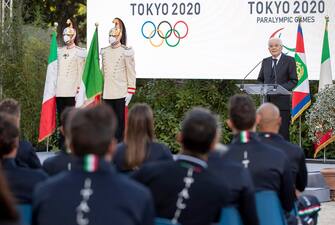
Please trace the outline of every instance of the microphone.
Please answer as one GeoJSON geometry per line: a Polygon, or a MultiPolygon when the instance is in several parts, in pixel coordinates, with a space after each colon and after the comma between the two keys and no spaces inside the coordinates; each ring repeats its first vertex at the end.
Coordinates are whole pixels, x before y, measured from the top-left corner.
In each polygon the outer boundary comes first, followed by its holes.
{"type": "Polygon", "coordinates": [[[247,77],[256,69],[259,65],[260,64],[262,63],[263,59],[255,65],[244,77],[240,86],[240,91],[244,91],[244,82],[247,77]]]}

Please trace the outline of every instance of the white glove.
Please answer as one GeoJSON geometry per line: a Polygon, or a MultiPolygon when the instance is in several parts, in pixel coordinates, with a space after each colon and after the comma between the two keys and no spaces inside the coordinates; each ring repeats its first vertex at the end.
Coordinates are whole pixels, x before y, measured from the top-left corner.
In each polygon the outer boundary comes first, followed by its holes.
{"type": "Polygon", "coordinates": [[[133,94],[127,93],[126,97],[125,98],[125,105],[128,106],[132,98],[133,94]]]}

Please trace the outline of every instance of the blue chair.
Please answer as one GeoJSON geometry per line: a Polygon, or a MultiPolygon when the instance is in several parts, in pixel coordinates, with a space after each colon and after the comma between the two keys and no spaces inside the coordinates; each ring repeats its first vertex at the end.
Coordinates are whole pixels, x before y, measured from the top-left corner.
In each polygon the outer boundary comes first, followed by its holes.
{"type": "Polygon", "coordinates": [[[260,191],[255,194],[256,203],[256,207],[260,225],[287,225],[283,210],[281,204],[277,195],[274,191],[260,191]]]}
{"type": "Polygon", "coordinates": [[[170,219],[156,217],[155,220],[155,225],[181,225],[179,224],[173,224],[170,219]]]}
{"type": "Polygon", "coordinates": [[[298,211],[297,204],[295,203],[293,208],[290,213],[292,215],[297,217],[298,215],[298,211]]]}
{"type": "Polygon", "coordinates": [[[32,221],[32,206],[29,204],[20,204],[16,206],[16,207],[18,211],[20,216],[21,222],[22,225],[31,225],[32,221]]]}
{"type": "Polygon", "coordinates": [[[242,220],[238,211],[235,207],[226,207],[222,209],[220,219],[219,225],[243,225],[243,224],[242,220]]]}

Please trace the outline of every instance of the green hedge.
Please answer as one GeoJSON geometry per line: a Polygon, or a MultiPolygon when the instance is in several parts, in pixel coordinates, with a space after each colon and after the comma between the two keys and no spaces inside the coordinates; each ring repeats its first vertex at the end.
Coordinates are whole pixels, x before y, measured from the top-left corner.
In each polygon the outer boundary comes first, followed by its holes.
{"type": "MultiPolygon", "coordinates": [[[[221,120],[222,132],[221,141],[224,143],[229,143],[232,137],[232,135],[225,122],[227,118],[227,105],[229,97],[241,91],[234,85],[241,81],[217,80],[149,80],[138,79],[138,91],[134,99],[131,104],[138,102],[145,102],[152,106],[156,122],[155,126],[157,138],[169,145],[173,152],[177,152],[180,147],[175,141],[175,137],[179,130],[181,121],[185,112],[195,106],[202,106],[208,108],[218,114],[221,120]]],[[[304,149],[307,157],[312,158],[314,153],[313,149],[313,145],[308,138],[308,128],[304,122],[305,118],[303,115],[301,128],[302,138],[302,146],[304,149]]],[[[293,143],[299,144],[299,119],[290,128],[290,138],[293,143]]],[[[327,146],[327,158],[335,158],[335,144],[327,146]]],[[[312,94],[317,91],[317,82],[310,82],[312,94]]],[[[256,104],[259,105],[259,99],[254,97],[256,104]]],[[[323,150],[317,155],[323,158],[323,150]]]]}

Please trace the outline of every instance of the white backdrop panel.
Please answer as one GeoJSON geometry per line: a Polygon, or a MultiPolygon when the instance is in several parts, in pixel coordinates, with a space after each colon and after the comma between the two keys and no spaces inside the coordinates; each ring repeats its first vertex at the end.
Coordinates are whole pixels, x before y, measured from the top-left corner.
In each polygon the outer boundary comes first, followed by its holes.
{"type": "MultiPolygon", "coordinates": [[[[94,23],[99,21],[99,39],[100,47],[108,46],[108,33],[112,26],[112,18],[119,17],[125,22],[128,38],[128,45],[134,48],[135,54],[137,77],[142,78],[175,78],[198,79],[242,79],[247,72],[263,58],[269,56],[267,48],[267,41],[274,32],[281,29],[276,35],[281,37],[285,46],[289,48],[295,48],[297,28],[297,17],[302,15],[303,21],[302,26],[304,35],[306,56],[310,80],[319,78],[322,44],[326,15],[330,16],[329,31],[329,38],[333,71],[335,71],[335,0],[232,0],[117,0],[88,0],[87,40],[89,45],[95,28],[94,23]],[[150,21],[157,27],[161,21],[168,21],[172,27],[180,20],[185,22],[188,27],[188,35],[182,39],[176,47],[169,47],[166,42],[155,33],[153,25],[149,22],[143,27],[143,32],[145,36],[156,35],[150,40],[156,45],[164,41],[160,47],[155,47],[142,35],[142,27],[146,21],[150,21]]],[[[181,21],[175,28],[181,37],[186,34],[186,27],[181,21]]],[[[165,22],[159,27],[163,38],[171,27],[165,22]]],[[[167,40],[171,44],[177,43],[177,32],[170,32],[171,34],[167,40]]],[[[257,78],[259,67],[248,77],[252,79],[257,78]]],[[[284,51],[293,56],[294,52],[284,49],[284,51]]]]}

